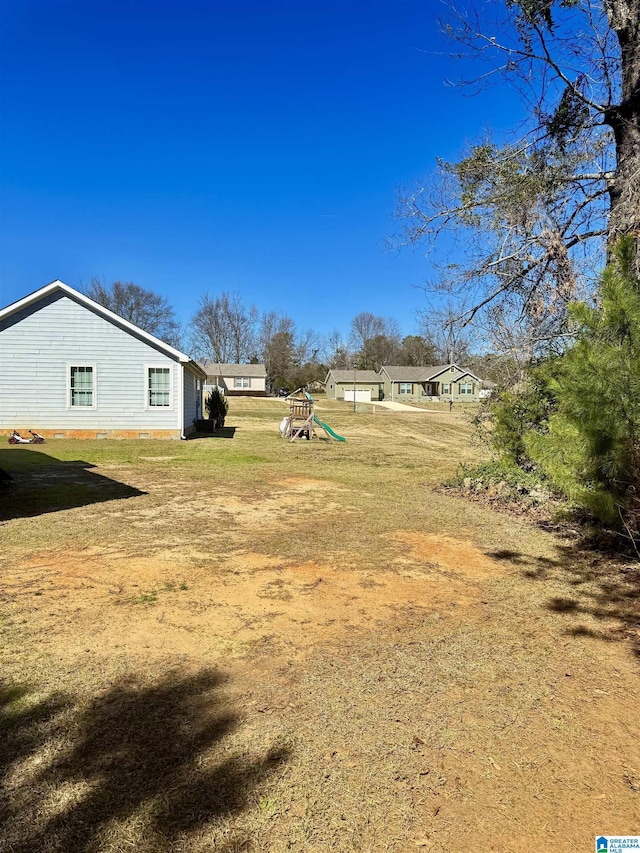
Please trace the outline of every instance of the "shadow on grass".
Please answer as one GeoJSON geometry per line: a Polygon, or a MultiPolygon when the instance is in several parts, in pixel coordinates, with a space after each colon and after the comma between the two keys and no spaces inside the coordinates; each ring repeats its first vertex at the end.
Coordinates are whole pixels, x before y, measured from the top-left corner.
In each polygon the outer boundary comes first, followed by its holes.
{"type": "Polygon", "coordinates": [[[4,779],[0,810],[0,823],[7,848],[14,853],[31,853],[41,850],[63,853],[123,849],[170,852],[182,837],[200,830],[215,831],[215,824],[246,809],[255,790],[288,759],[288,751],[279,747],[251,760],[244,751],[233,754],[224,739],[236,728],[237,718],[219,691],[226,679],[217,671],[205,671],[193,676],[170,675],[153,684],[133,678],[122,679],[87,705],[60,695],[34,702],[26,691],[18,689],[0,691],[0,782],[4,779]]]}
{"type": "Polygon", "coordinates": [[[3,498],[0,507],[0,521],[33,516],[108,501],[140,496],[147,493],[91,471],[93,465],[83,461],[63,462],[38,450],[18,447],[12,447],[7,449],[0,449],[0,466],[13,477],[13,484],[3,492],[3,498]]]}
{"type": "Polygon", "coordinates": [[[523,576],[528,580],[546,582],[563,582],[568,588],[568,595],[550,597],[545,604],[546,610],[572,618],[572,623],[567,629],[567,635],[586,637],[611,642],[621,640],[630,641],[635,654],[640,657],[640,563],[617,558],[589,547],[578,539],[574,544],[557,546],[558,557],[554,559],[509,550],[489,552],[488,557],[509,562],[523,570],[523,576]]]}
{"type": "Polygon", "coordinates": [[[192,433],[188,436],[188,440],[213,439],[233,439],[237,428],[232,426],[230,427],[222,427],[213,432],[196,432],[192,433]]]}

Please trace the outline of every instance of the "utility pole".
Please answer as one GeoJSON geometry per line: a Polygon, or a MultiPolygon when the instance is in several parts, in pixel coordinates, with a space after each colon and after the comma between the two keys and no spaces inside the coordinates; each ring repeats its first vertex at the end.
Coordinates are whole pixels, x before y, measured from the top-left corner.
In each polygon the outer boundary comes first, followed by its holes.
{"type": "Polygon", "coordinates": [[[357,368],[355,362],[354,364],[354,383],[353,404],[353,408],[354,414],[357,410],[356,405],[356,384],[357,368]]]}

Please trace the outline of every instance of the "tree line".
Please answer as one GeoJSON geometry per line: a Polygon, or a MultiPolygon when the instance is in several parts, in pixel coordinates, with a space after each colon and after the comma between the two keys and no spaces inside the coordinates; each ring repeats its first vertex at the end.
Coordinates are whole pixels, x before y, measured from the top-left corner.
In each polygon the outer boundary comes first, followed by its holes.
{"type": "Polygon", "coordinates": [[[300,330],[291,316],[275,310],[261,312],[236,292],[222,292],[215,296],[204,294],[185,328],[181,327],[174,309],[166,298],[133,282],[116,281],[110,284],[93,277],[85,291],[90,298],[153,335],[200,360],[221,363],[263,363],[271,386],[301,387],[324,379],[329,369],[358,369],[378,371],[382,365],[426,366],[447,363],[452,360],[473,368],[484,378],[496,377],[504,367],[499,358],[474,355],[479,339],[474,330],[452,322],[453,309],[449,306],[439,310],[422,311],[417,318],[420,333],[403,336],[396,320],[366,311],[360,312],[352,319],[348,335],[336,330],[324,336],[312,330],[300,330]]]}

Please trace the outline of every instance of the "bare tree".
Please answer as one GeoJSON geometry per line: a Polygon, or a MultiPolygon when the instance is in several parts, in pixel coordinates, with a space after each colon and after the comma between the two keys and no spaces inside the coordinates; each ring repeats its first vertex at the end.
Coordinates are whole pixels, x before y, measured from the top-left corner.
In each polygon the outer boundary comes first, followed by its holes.
{"type": "Polygon", "coordinates": [[[339,330],[335,329],[326,337],[321,341],[320,353],[323,363],[326,369],[350,369],[353,365],[354,357],[347,341],[345,341],[339,330]]]}
{"type": "Polygon", "coordinates": [[[144,288],[133,282],[116,281],[109,285],[98,277],[92,277],[86,290],[86,296],[147,332],[175,347],[181,348],[181,330],[174,310],[166,298],[155,292],[144,288]]]}
{"type": "Polygon", "coordinates": [[[438,356],[434,346],[424,335],[409,335],[403,338],[400,351],[398,355],[400,365],[415,366],[430,366],[438,363],[438,356]]]}
{"type": "Polygon", "coordinates": [[[382,365],[395,363],[400,349],[400,331],[397,321],[392,318],[385,318],[370,312],[361,312],[352,319],[350,341],[351,347],[354,351],[355,360],[359,368],[378,370],[382,365]]]}
{"type": "Polygon", "coordinates": [[[239,294],[225,292],[214,298],[206,294],[200,298],[200,306],[191,321],[191,333],[194,351],[201,357],[220,363],[245,363],[255,356],[257,347],[256,337],[257,311],[253,305],[246,307],[239,294]]]}
{"type": "Polygon", "coordinates": [[[318,336],[313,330],[308,329],[296,335],[295,340],[294,360],[299,366],[308,363],[317,363],[320,349],[320,344],[318,336]]]}
{"type": "Polygon", "coordinates": [[[245,306],[240,296],[236,293],[228,294],[224,293],[221,298],[223,302],[225,317],[228,326],[233,358],[233,363],[241,363],[254,357],[256,352],[256,328],[258,320],[258,312],[255,305],[245,306]]]}
{"type": "MultiPolygon", "coordinates": [[[[452,362],[463,364],[467,361],[474,347],[478,342],[478,335],[475,327],[467,323],[460,317],[462,307],[451,301],[441,307],[422,310],[419,315],[419,321],[423,337],[431,347],[437,363],[445,364],[452,362]]],[[[461,313],[464,314],[464,305],[461,313]]]]}
{"type": "Polygon", "coordinates": [[[293,319],[287,315],[274,311],[262,313],[259,324],[258,335],[258,356],[264,364],[267,374],[268,380],[272,382],[277,378],[285,380],[290,370],[294,360],[295,338],[295,325],[293,319]]]}
{"type": "MultiPolygon", "coordinates": [[[[604,264],[604,243],[625,234],[640,235],[640,4],[635,0],[571,0],[517,0],[482,5],[482,9],[452,7],[444,28],[466,55],[485,67],[474,80],[459,81],[473,90],[503,79],[519,91],[528,117],[523,132],[501,147],[488,138],[471,147],[457,163],[439,162],[436,176],[402,193],[398,212],[405,225],[397,242],[433,244],[443,232],[452,235],[452,264],[443,263],[430,286],[456,294],[466,293],[469,299],[466,319],[471,319],[486,306],[509,297],[521,316],[546,325],[554,318],[552,335],[560,333],[566,304],[592,287],[593,272],[604,264]]],[[[636,252],[636,264],[640,269],[640,253],[636,252]]]]}

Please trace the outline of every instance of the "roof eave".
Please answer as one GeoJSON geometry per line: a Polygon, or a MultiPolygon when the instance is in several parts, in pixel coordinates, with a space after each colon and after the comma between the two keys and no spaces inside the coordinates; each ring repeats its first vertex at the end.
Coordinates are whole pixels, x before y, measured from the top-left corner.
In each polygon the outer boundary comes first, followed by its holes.
{"type": "Polygon", "coordinates": [[[12,315],[23,308],[35,303],[49,294],[59,290],[113,322],[161,349],[181,363],[188,363],[193,360],[189,356],[106,308],[58,279],[54,281],[0,310],[0,320],[12,315]]]}

